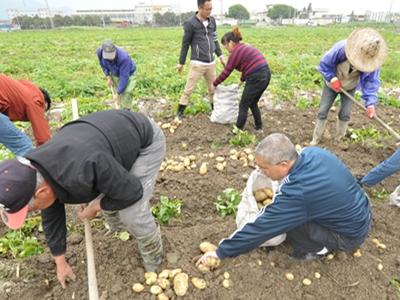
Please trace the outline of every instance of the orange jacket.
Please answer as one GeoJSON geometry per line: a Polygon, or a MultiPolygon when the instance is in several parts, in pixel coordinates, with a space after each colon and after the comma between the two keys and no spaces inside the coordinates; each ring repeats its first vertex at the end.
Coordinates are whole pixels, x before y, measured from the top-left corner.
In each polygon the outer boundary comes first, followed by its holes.
{"type": "Polygon", "coordinates": [[[0,112],[9,117],[11,121],[31,121],[33,132],[35,137],[37,146],[44,144],[51,137],[50,132],[50,128],[44,114],[45,108],[45,100],[43,94],[37,86],[31,82],[23,79],[17,81],[2,74],[0,74],[0,112]]]}

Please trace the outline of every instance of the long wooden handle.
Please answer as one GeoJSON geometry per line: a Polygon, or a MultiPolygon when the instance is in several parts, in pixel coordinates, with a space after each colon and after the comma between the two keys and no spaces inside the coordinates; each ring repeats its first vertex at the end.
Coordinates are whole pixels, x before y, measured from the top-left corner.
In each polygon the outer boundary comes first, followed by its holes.
{"type": "MultiPolygon", "coordinates": [[[[86,217],[84,220],[85,232],[86,248],[87,256],[88,278],[89,300],[99,300],[97,282],[95,266],[94,258],[93,243],[90,221],[86,217]]],[[[77,102],[76,99],[72,99],[72,106],[73,120],[77,120],[79,118],[77,102]]]]}
{"type": "MultiPolygon", "coordinates": [[[[113,97],[113,101],[115,97],[115,94],[113,86],[110,86],[112,93],[113,97]]],[[[118,109],[119,109],[119,106],[117,102],[115,102],[115,108],[118,109]]]]}
{"type": "MultiPolygon", "coordinates": [[[[400,135],[396,132],[389,126],[385,123],[376,115],[374,115],[373,118],[376,122],[382,126],[398,141],[400,141],[400,135]]],[[[365,111],[367,111],[367,107],[366,109],[363,104],[356,100],[354,97],[341,87],[340,90],[343,94],[344,94],[361,108],[365,111]]]]}

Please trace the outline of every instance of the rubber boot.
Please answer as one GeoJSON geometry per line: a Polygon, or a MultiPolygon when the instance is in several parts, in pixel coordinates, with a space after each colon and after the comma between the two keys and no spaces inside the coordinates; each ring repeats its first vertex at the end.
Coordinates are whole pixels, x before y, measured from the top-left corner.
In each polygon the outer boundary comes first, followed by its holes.
{"type": "Polygon", "coordinates": [[[183,116],[184,110],[186,109],[186,105],[183,105],[179,104],[176,116],[176,118],[181,119],[183,116]]]}
{"type": "Polygon", "coordinates": [[[138,244],[139,250],[143,260],[143,264],[146,272],[155,272],[162,261],[163,255],[162,239],[161,238],[160,228],[158,227],[155,231],[147,236],[141,237],[136,237],[138,244]]]}
{"type": "Polygon", "coordinates": [[[107,234],[110,233],[115,233],[115,232],[123,230],[125,227],[122,222],[120,218],[119,211],[108,211],[104,210],[102,211],[103,215],[104,219],[105,219],[107,224],[106,227],[108,230],[107,234]]]}
{"type": "Polygon", "coordinates": [[[346,133],[348,125],[348,121],[344,121],[338,120],[337,126],[337,130],[336,134],[335,139],[338,143],[338,146],[340,149],[345,151],[348,150],[348,145],[347,145],[343,143],[343,139],[346,133]]]}
{"type": "Polygon", "coordinates": [[[313,136],[313,140],[310,143],[311,146],[317,146],[324,132],[326,123],[327,122],[326,118],[325,120],[321,119],[317,119],[317,123],[316,123],[313,136]]]}

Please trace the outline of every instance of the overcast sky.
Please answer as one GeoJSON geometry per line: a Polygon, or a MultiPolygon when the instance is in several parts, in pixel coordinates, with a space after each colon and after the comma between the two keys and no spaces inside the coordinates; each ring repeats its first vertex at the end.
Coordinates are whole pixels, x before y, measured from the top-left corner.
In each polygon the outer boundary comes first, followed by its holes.
{"type": "MultiPolygon", "coordinates": [[[[223,12],[227,12],[229,7],[236,4],[242,4],[249,11],[256,9],[263,9],[268,4],[283,4],[290,5],[296,8],[301,9],[311,3],[313,8],[328,8],[330,12],[338,12],[351,13],[351,11],[364,13],[367,10],[378,12],[385,11],[400,12],[400,0],[336,0],[332,1],[324,0],[269,0],[265,1],[261,0],[249,0],[245,1],[237,0],[213,0],[214,9],[221,12],[221,2],[223,5],[223,12]]],[[[70,6],[73,9],[106,9],[131,8],[136,4],[142,2],[155,5],[160,4],[180,4],[182,12],[197,10],[197,0],[143,0],[139,1],[127,0],[47,0],[50,7],[70,6]]],[[[46,0],[37,0],[35,1],[45,4],[46,0]]]]}

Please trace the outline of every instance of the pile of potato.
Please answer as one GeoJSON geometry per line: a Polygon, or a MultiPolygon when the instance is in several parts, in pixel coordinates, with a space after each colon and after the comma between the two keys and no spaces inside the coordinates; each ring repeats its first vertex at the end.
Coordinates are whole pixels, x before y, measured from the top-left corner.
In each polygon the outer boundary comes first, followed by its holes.
{"type": "MultiPolygon", "coordinates": [[[[249,166],[255,168],[255,158],[253,154],[251,149],[245,149],[242,151],[238,151],[235,149],[231,149],[229,155],[225,156],[221,155],[216,157],[214,153],[207,153],[202,155],[202,159],[210,159],[207,161],[202,161],[199,170],[199,175],[204,175],[207,173],[210,164],[213,164],[218,171],[223,171],[226,167],[229,161],[240,161],[243,163],[243,167],[247,167],[249,166]]],[[[161,172],[169,170],[176,172],[179,172],[185,169],[189,171],[190,170],[197,168],[196,159],[196,155],[191,155],[184,157],[181,156],[167,159],[164,159],[160,167],[161,172]]]]}
{"type": "Polygon", "coordinates": [[[263,207],[269,205],[272,201],[274,195],[273,191],[269,188],[263,188],[253,191],[253,193],[254,197],[257,202],[257,205],[259,210],[263,207]]]}
{"type": "Polygon", "coordinates": [[[172,134],[177,130],[178,126],[182,124],[182,120],[175,118],[173,124],[169,123],[164,123],[164,125],[161,121],[156,124],[161,127],[163,129],[169,130],[172,134]]]}

